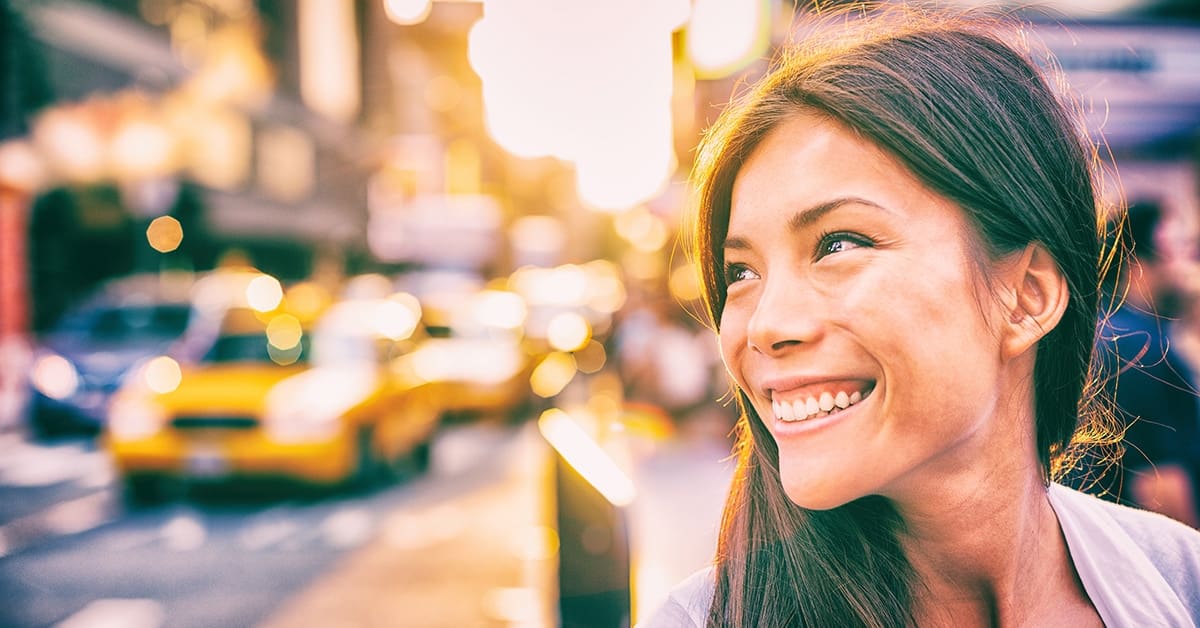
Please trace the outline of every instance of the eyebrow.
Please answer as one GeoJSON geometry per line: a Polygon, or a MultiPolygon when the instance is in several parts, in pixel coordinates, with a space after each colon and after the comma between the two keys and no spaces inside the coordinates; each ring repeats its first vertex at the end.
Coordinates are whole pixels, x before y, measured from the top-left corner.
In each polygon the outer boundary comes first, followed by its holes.
{"type": "MultiPolygon", "coordinates": [[[[787,224],[789,231],[794,233],[810,226],[828,214],[841,207],[850,204],[859,204],[886,211],[890,211],[885,207],[873,201],[858,196],[847,196],[836,198],[802,209],[789,218],[787,224]]],[[[745,250],[751,248],[749,243],[746,239],[739,237],[727,237],[724,242],[722,248],[726,249],[745,250]]]]}

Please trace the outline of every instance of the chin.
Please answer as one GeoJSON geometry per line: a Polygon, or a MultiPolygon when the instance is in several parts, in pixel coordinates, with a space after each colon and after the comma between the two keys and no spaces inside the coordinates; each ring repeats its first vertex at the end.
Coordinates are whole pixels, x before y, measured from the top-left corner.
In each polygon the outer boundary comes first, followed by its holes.
{"type": "Polygon", "coordinates": [[[828,478],[808,479],[802,481],[793,479],[790,482],[786,472],[782,477],[782,485],[785,493],[792,502],[798,506],[810,510],[828,510],[842,506],[864,495],[848,487],[828,478]]]}

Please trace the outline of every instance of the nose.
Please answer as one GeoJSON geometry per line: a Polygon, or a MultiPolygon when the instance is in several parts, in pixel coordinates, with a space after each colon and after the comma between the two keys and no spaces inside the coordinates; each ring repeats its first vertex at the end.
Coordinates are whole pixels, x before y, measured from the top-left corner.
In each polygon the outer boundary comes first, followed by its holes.
{"type": "Polygon", "coordinates": [[[751,349],[767,355],[777,354],[801,345],[816,343],[824,333],[824,306],[820,297],[805,278],[792,275],[772,281],[765,280],[754,310],[747,324],[747,341],[751,349]]]}

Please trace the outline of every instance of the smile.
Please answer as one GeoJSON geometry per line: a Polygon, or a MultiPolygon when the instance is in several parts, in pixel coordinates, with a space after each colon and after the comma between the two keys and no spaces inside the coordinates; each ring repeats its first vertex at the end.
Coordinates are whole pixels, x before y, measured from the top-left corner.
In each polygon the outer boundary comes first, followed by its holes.
{"type": "Polygon", "coordinates": [[[787,422],[797,422],[826,417],[835,414],[860,402],[869,396],[874,387],[869,387],[862,390],[828,390],[813,394],[798,397],[792,400],[772,399],[772,407],[776,419],[787,422]]]}

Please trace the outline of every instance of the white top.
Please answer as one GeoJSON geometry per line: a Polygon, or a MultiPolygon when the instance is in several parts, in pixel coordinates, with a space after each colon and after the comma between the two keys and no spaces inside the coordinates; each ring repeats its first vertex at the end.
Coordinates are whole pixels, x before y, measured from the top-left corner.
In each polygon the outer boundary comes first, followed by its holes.
{"type": "MultiPolygon", "coordinates": [[[[1158,514],[1114,504],[1057,484],[1051,484],[1049,497],[1063,531],[1074,565],[1086,592],[1106,626],[1113,628],[1153,626],[1195,628],[1200,626],[1200,531],[1158,514]]],[[[713,567],[694,573],[674,589],[664,604],[639,623],[638,628],[704,628],[715,585],[713,567]]]]}

